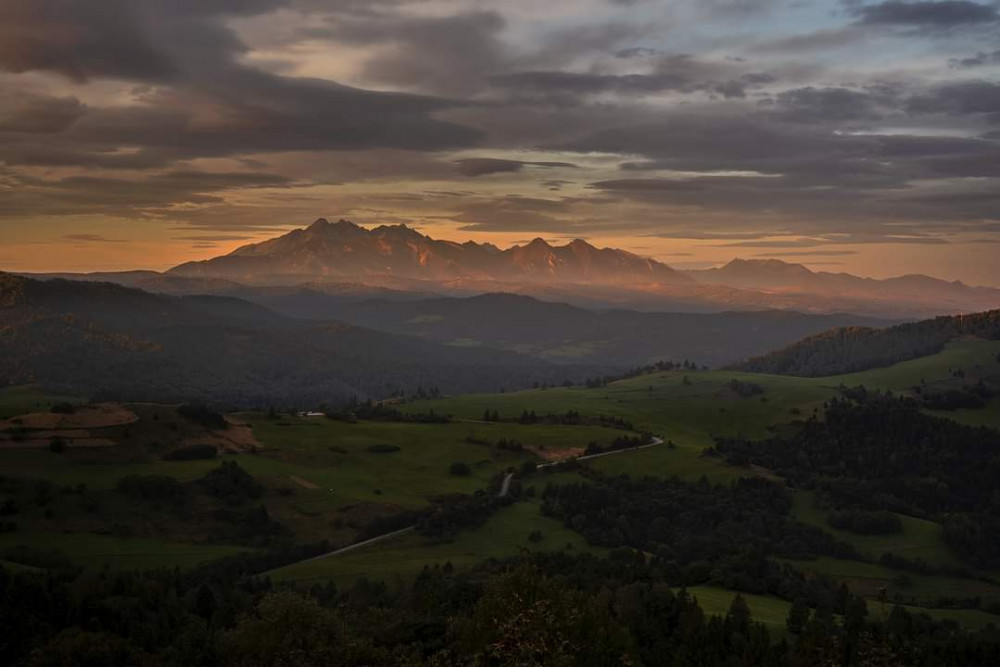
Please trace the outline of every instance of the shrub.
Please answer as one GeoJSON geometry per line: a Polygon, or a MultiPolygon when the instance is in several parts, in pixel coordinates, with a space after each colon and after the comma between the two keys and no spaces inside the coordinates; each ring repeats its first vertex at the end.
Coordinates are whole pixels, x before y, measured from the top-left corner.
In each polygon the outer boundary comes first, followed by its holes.
{"type": "Polygon", "coordinates": [[[131,475],[119,480],[116,487],[120,493],[134,499],[146,501],[178,500],[183,494],[183,486],[179,481],[171,477],[163,475],[149,475],[145,476],[131,475]]]}
{"type": "Polygon", "coordinates": [[[217,449],[214,445],[206,444],[197,444],[179,448],[164,454],[162,458],[168,460],[182,461],[212,459],[216,457],[218,453],[217,449]]]}
{"type": "Polygon", "coordinates": [[[400,447],[395,445],[387,444],[375,444],[377,445],[372,445],[367,448],[367,451],[371,453],[394,453],[400,451],[400,447]]]}
{"type": "Polygon", "coordinates": [[[56,436],[51,439],[49,445],[49,451],[55,453],[62,453],[66,451],[67,447],[67,443],[63,438],[56,436]]]}
{"type": "Polygon", "coordinates": [[[832,527],[852,532],[861,535],[885,535],[902,533],[902,524],[900,519],[897,515],[887,511],[842,511],[831,513],[828,518],[828,522],[832,527]]]}
{"type": "Polygon", "coordinates": [[[210,409],[203,404],[197,403],[190,403],[179,406],[176,410],[178,414],[188,420],[210,428],[223,429],[229,426],[223,415],[210,409]]]}
{"type": "Polygon", "coordinates": [[[202,486],[212,495],[234,503],[249,499],[257,499],[263,495],[263,487],[234,461],[224,461],[219,467],[209,471],[201,481],[202,486]]]}
{"type": "Polygon", "coordinates": [[[72,403],[66,402],[60,402],[55,404],[51,407],[50,412],[56,414],[73,414],[77,408],[72,403]]]}
{"type": "Polygon", "coordinates": [[[449,468],[449,474],[456,476],[467,476],[471,475],[471,469],[467,463],[456,461],[451,464],[449,468]]]}

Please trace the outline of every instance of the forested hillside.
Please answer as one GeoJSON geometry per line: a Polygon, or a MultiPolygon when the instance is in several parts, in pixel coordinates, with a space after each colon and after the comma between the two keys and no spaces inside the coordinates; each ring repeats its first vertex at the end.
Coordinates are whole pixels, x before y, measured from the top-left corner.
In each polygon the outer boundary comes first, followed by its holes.
{"type": "Polygon", "coordinates": [[[794,486],[816,490],[833,510],[867,513],[889,511],[938,521],[945,526],[944,539],[969,564],[986,568],[1000,568],[1000,545],[995,538],[1000,527],[1000,504],[996,495],[996,480],[1000,472],[1000,433],[990,428],[962,426],[950,420],[922,414],[916,400],[854,390],[852,399],[837,399],[831,402],[822,421],[812,417],[795,435],[752,442],[741,439],[722,439],[716,447],[733,465],[759,465],[775,472],[794,486]]]}
{"type": "Polygon", "coordinates": [[[0,384],[38,384],[59,391],[105,399],[181,401],[196,398],[234,406],[315,405],[369,396],[377,398],[434,387],[447,392],[494,390],[587,376],[586,369],[553,366],[514,353],[450,347],[413,338],[376,332],[336,322],[306,323],[292,320],[240,299],[213,297],[169,297],[104,283],[38,281],[2,274],[0,282],[0,384]]]}
{"type": "Polygon", "coordinates": [[[846,327],[808,337],[783,349],[735,365],[732,369],[751,372],[812,377],[842,374],[886,366],[939,352],[948,341],[961,336],[973,336],[988,339],[1000,339],[1000,309],[975,314],[943,317],[879,329],[860,327],[846,327]]]}

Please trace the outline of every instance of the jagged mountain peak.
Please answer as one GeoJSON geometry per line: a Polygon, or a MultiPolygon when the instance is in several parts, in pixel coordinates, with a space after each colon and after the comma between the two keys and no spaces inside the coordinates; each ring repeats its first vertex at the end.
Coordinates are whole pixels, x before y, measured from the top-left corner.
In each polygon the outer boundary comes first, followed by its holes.
{"type": "Polygon", "coordinates": [[[384,225],[369,229],[342,219],[334,224],[321,217],[308,227],[260,243],[244,246],[225,256],[200,262],[192,262],[173,268],[170,273],[188,276],[219,277],[251,282],[263,281],[269,277],[342,277],[354,279],[364,275],[388,275],[397,278],[428,280],[468,279],[502,281],[542,281],[558,283],[617,284],[650,283],[690,283],[691,279],[660,263],[619,250],[596,248],[579,238],[563,246],[554,246],[540,237],[524,245],[502,250],[490,244],[436,240],[404,224],[384,225]]]}

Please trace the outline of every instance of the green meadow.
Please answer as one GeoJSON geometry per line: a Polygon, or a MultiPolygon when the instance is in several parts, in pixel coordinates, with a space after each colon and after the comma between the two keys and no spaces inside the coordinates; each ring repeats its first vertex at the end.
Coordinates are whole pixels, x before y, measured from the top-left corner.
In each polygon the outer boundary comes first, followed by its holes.
{"type": "Polygon", "coordinates": [[[813,494],[809,491],[799,490],[794,494],[792,516],[801,522],[819,527],[838,539],[851,545],[867,558],[876,559],[886,553],[893,553],[911,560],[919,559],[933,565],[944,566],[961,566],[960,562],[943,540],[941,525],[931,521],[903,515],[899,515],[903,529],[901,533],[892,535],[861,535],[831,527],[826,521],[826,514],[815,507],[813,494]]]}
{"type": "Polygon", "coordinates": [[[539,501],[520,501],[498,511],[478,530],[459,533],[454,539],[446,542],[432,542],[421,536],[411,533],[349,552],[289,566],[270,573],[272,579],[306,584],[317,581],[332,581],[343,585],[361,577],[388,583],[411,579],[425,567],[449,563],[456,568],[466,568],[488,559],[512,557],[523,551],[549,551],[568,550],[572,552],[588,551],[601,554],[603,550],[589,547],[580,535],[564,527],[556,520],[541,515],[539,501]],[[529,541],[528,535],[537,530],[543,538],[536,542],[529,541]]]}
{"type": "MultiPolygon", "coordinates": [[[[232,416],[250,425],[260,446],[257,452],[196,461],[164,461],[139,442],[122,443],[115,447],[54,454],[45,450],[0,449],[2,475],[110,491],[125,475],[166,475],[185,482],[199,479],[223,460],[234,460],[268,489],[264,501],[271,516],[290,528],[299,540],[329,539],[333,544],[350,544],[364,520],[426,505],[436,496],[484,489],[495,476],[540,458],[530,451],[509,451],[494,446],[505,439],[546,453],[609,443],[624,431],[600,425],[519,424],[514,420],[526,410],[541,415],[574,411],[588,417],[611,416],[630,422],[636,431],[649,431],[669,441],[662,446],[590,460],[586,465],[609,474],[648,475],[725,483],[745,475],[768,473],[730,466],[703,453],[720,435],[764,438],[822,410],[842,385],[905,391],[918,384],[945,389],[981,379],[1000,379],[1000,341],[961,340],[951,343],[940,354],[866,372],[825,378],[801,378],[720,371],[663,371],[594,388],[551,388],[491,394],[453,396],[398,404],[403,412],[448,414],[456,418],[447,424],[371,421],[349,422],[283,415],[273,420],[255,412],[232,416]],[[761,385],[764,394],[744,398],[728,386],[732,379],[761,385]],[[470,475],[456,476],[448,470],[455,461],[469,465],[470,475]],[[507,421],[488,423],[479,421],[488,409],[507,421]]],[[[342,585],[360,577],[391,583],[411,578],[428,565],[451,563],[456,569],[530,550],[591,550],[579,535],[539,513],[539,502],[522,500],[498,512],[479,530],[462,532],[447,542],[433,543],[413,533],[347,553],[284,567],[270,574],[276,580],[301,583],[330,580],[342,585]],[[528,542],[533,530],[542,533],[541,541],[528,542]]],[[[0,535],[0,550],[20,544],[60,551],[88,568],[187,567],[242,550],[239,546],[191,544],[80,533],[52,533],[38,529],[0,535]]],[[[875,596],[883,585],[903,601],[930,604],[943,596],[996,598],[997,586],[964,579],[908,575],[867,562],[820,559],[795,566],[846,581],[866,595],[875,596]]],[[[935,522],[902,516],[903,533],[892,536],[861,536],[829,527],[807,491],[795,491],[793,517],[850,543],[870,560],[890,552],[940,565],[958,565],[935,522]]],[[[0,414],[44,410],[68,397],[48,396],[31,387],[0,390],[0,414]]],[[[788,602],[765,596],[745,596],[756,618],[783,635],[788,602]]],[[[940,413],[965,423],[1000,426],[1000,403],[995,398],[987,408],[940,413]]],[[[725,613],[734,593],[711,587],[691,588],[707,613],[725,613]]],[[[975,610],[937,610],[932,613],[978,627],[995,618],[975,610]]],[[[539,475],[525,485],[583,479],[578,474],[539,475]]]]}
{"type": "Polygon", "coordinates": [[[245,551],[242,547],[222,545],[198,545],[139,538],[128,538],[88,534],[39,533],[27,536],[17,533],[0,534],[0,554],[24,544],[42,552],[54,552],[67,557],[75,564],[91,569],[109,568],[115,570],[148,569],[166,567],[190,568],[217,559],[245,551]]]}
{"type": "Polygon", "coordinates": [[[81,404],[86,402],[83,398],[48,393],[35,386],[15,386],[0,388],[0,420],[31,412],[47,412],[54,404],[66,402],[76,404],[81,404]]]}

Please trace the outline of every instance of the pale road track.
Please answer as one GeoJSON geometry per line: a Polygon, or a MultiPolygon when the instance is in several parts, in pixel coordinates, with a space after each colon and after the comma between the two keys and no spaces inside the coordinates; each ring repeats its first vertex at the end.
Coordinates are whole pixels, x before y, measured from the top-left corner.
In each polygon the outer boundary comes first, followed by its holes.
{"type": "Polygon", "coordinates": [[[638,446],[624,449],[615,450],[577,457],[563,461],[556,461],[537,465],[535,469],[541,469],[561,465],[569,461],[583,461],[613,455],[627,453],[650,448],[663,444],[664,442],[660,437],[652,436],[652,442],[648,444],[638,446]]]}
{"type": "Polygon", "coordinates": [[[507,473],[504,478],[502,482],[498,497],[505,497],[508,493],[512,479],[513,479],[514,475],[513,473],[507,473]]]}
{"type": "MultiPolygon", "coordinates": [[[[276,571],[292,565],[299,565],[339,555],[414,531],[417,525],[414,525],[388,533],[322,554],[273,569],[263,573],[257,576],[266,576],[276,571]]],[[[626,449],[616,450],[578,457],[569,460],[583,461],[611,455],[637,451],[661,445],[665,441],[653,435],[653,442],[648,444],[626,449]]],[[[508,494],[515,473],[506,473],[497,496],[504,497],[508,494]]],[[[557,461],[537,465],[536,470],[560,465],[567,461],[557,461]]]]}

